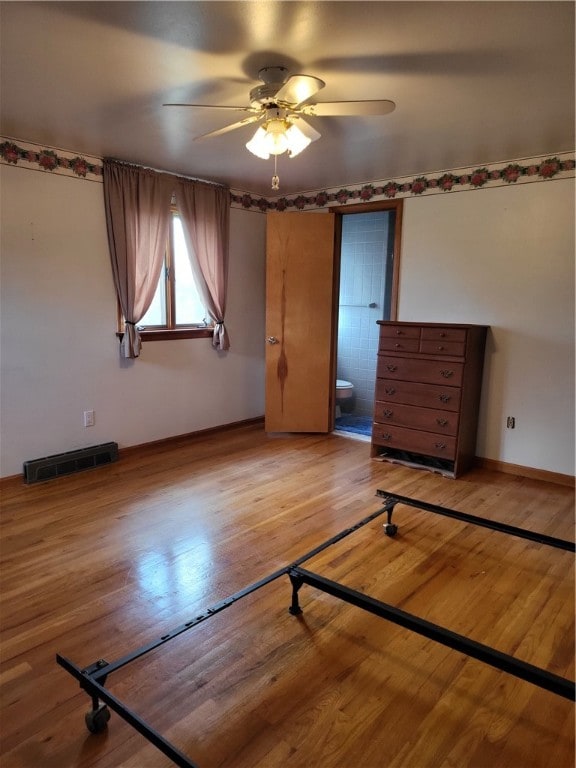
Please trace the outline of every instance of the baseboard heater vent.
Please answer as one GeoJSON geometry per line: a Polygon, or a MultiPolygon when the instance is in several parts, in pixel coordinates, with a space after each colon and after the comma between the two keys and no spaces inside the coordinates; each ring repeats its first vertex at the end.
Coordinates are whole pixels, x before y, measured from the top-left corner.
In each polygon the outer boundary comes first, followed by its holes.
{"type": "Polygon", "coordinates": [[[23,462],[24,482],[29,484],[43,481],[111,463],[118,459],[118,445],[114,441],[90,447],[23,462]]]}

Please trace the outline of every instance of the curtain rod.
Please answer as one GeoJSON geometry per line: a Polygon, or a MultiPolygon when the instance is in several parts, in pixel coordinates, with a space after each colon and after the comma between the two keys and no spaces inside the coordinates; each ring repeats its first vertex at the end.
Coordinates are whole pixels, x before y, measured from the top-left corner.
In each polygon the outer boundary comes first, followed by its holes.
{"type": "Polygon", "coordinates": [[[194,181],[224,188],[225,189],[229,189],[228,185],[208,180],[195,177],[186,176],[182,174],[177,174],[148,166],[145,166],[125,161],[110,157],[104,157],[103,161],[137,169],[147,170],[166,175],[179,179],[190,181],[194,181]]]}

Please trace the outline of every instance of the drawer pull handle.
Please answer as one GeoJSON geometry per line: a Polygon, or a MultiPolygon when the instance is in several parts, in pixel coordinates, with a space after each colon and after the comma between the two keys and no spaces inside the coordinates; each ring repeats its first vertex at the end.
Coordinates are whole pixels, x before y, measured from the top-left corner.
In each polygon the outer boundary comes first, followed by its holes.
{"type": "Polygon", "coordinates": [[[439,336],[441,337],[439,338],[445,338],[446,336],[446,332],[440,332],[439,336]]]}
{"type": "Polygon", "coordinates": [[[396,335],[398,336],[403,335],[403,332],[401,330],[397,329],[396,331],[396,335]]]}
{"type": "Polygon", "coordinates": [[[445,426],[448,424],[448,420],[447,419],[437,418],[436,421],[439,426],[445,426]]]}
{"type": "Polygon", "coordinates": [[[387,387],[389,388],[385,388],[385,393],[388,395],[394,395],[396,391],[395,388],[391,387],[387,387]]]}
{"type": "Polygon", "coordinates": [[[452,374],[454,373],[452,370],[444,369],[440,371],[441,375],[445,378],[449,378],[454,375],[452,374]]]}
{"type": "Polygon", "coordinates": [[[399,343],[395,343],[395,348],[400,348],[403,346],[399,343]]]}
{"type": "Polygon", "coordinates": [[[442,345],[440,345],[436,348],[440,351],[444,350],[446,348],[442,345]]]}
{"type": "Polygon", "coordinates": [[[439,450],[443,450],[446,448],[446,444],[436,442],[438,443],[434,443],[434,447],[439,450]]]}
{"type": "Polygon", "coordinates": [[[397,370],[397,366],[395,365],[390,365],[390,364],[386,366],[386,367],[389,372],[394,372],[397,370]]]}
{"type": "Polygon", "coordinates": [[[389,418],[391,418],[393,415],[393,411],[389,410],[390,409],[385,409],[383,412],[384,417],[389,418]]]}
{"type": "Polygon", "coordinates": [[[392,435],[389,433],[383,433],[382,435],[382,439],[388,441],[392,439],[392,435]]]}
{"type": "Polygon", "coordinates": [[[450,401],[451,397],[450,395],[444,394],[440,394],[439,397],[440,401],[444,403],[448,403],[450,401]]]}

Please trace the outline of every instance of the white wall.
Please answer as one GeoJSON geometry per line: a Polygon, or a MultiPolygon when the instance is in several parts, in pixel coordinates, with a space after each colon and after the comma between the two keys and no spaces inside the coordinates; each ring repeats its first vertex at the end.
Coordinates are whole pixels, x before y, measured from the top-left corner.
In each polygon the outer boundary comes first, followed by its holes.
{"type": "Polygon", "coordinates": [[[257,212],[231,209],[229,297],[226,321],[231,340],[230,352],[216,353],[209,339],[147,342],[138,361],[120,360],[116,335],[116,303],[107,246],[102,183],[3,165],[0,169],[2,228],[1,251],[1,291],[0,476],[19,474],[25,460],[114,440],[121,448],[259,416],[264,413],[264,341],[265,217],[257,212]],[[95,427],[82,427],[83,410],[95,410],[95,427]]]}
{"type": "MultiPolygon", "coordinates": [[[[231,261],[227,320],[233,348],[227,353],[215,353],[208,339],[146,343],[139,361],[121,361],[115,331],[116,305],[108,257],[101,183],[3,164],[0,169],[2,227],[0,345],[2,376],[0,383],[0,476],[19,474],[25,460],[112,440],[125,447],[258,416],[264,413],[264,346],[265,216],[258,212],[231,209],[231,261]],[[94,408],[97,422],[91,429],[82,427],[82,411],[94,408]]],[[[477,451],[483,458],[574,475],[574,179],[555,179],[548,181],[412,197],[405,200],[398,318],[403,320],[480,323],[490,325],[477,451]],[[506,415],[516,417],[516,430],[505,430],[506,415]]]]}
{"type": "Polygon", "coordinates": [[[398,319],[409,321],[441,321],[486,324],[492,328],[488,339],[477,454],[490,459],[572,475],[574,467],[574,179],[565,179],[464,192],[439,194],[406,199],[404,213],[398,319]],[[507,415],[516,417],[516,429],[508,430],[505,424],[507,415]]]}

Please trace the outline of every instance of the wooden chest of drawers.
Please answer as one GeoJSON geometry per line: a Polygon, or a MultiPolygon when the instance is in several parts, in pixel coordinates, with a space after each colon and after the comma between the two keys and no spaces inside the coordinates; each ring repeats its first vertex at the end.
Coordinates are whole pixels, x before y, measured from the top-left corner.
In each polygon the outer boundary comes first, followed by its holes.
{"type": "Polygon", "coordinates": [[[474,458],[487,326],[379,321],[380,331],[372,441],[372,456],[387,460],[430,469],[450,477],[457,477],[470,467],[474,458]]]}

